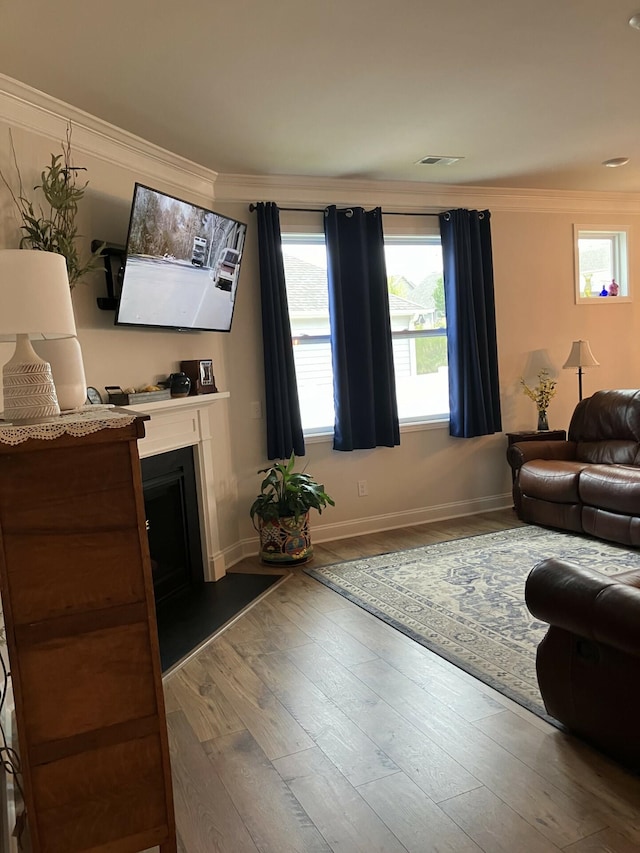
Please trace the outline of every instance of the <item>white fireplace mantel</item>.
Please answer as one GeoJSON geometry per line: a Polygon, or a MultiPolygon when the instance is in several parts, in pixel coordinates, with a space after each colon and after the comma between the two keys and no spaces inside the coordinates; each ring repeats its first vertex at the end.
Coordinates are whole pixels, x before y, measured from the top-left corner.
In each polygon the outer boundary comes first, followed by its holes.
{"type": "MultiPolygon", "coordinates": [[[[210,408],[229,398],[229,391],[212,394],[171,399],[120,407],[127,410],[151,416],[145,424],[145,437],[138,441],[139,458],[145,458],[181,448],[192,446],[194,450],[194,461],[197,481],[201,536],[205,569],[205,580],[216,581],[226,574],[225,560],[221,547],[215,486],[215,476],[210,413],[210,408]]],[[[230,448],[221,450],[228,459],[230,448]]],[[[217,436],[216,445],[220,442],[217,436]]]]}

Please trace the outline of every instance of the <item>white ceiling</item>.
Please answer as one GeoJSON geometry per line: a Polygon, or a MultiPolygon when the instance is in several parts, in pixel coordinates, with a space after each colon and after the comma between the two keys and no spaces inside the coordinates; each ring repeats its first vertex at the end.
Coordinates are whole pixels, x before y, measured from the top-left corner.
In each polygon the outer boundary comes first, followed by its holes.
{"type": "Polygon", "coordinates": [[[100,4],[79,0],[0,0],[0,72],[215,171],[241,174],[326,176],[471,185],[640,192],[640,31],[628,27],[629,17],[640,10],[640,0],[438,0],[140,0],[109,0],[100,4]],[[417,166],[414,161],[431,154],[464,156],[453,166],[417,166]],[[600,165],[604,159],[629,156],[630,164],[614,170],[600,165]]]}

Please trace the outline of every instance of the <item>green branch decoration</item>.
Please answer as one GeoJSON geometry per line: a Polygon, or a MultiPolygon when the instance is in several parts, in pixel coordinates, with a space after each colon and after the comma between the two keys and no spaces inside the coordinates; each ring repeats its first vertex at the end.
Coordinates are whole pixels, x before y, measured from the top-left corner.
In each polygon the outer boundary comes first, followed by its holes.
{"type": "Polygon", "coordinates": [[[52,154],[50,164],[41,172],[40,181],[33,189],[44,195],[45,205],[37,204],[27,198],[18,164],[12,135],[9,130],[11,150],[18,181],[17,195],[0,169],[0,177],[9,192],[22,221],[20,247],[57,253],[65,257],[71,291],[86,274],[102,267],[102,246],[91,252],[87,261],[83,263],[76,243],[83,237],[79,233],[75,222],[79,203],[84,196],[88,183],[78,184],[77,173],[85,168],[72,166],[71,149],[71,128],[69,124],[61,154],[52,154]]]}

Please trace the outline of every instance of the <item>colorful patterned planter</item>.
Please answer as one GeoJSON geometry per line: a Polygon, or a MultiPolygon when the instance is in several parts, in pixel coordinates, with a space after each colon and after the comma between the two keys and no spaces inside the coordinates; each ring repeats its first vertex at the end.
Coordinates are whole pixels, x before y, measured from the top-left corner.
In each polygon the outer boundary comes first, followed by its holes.
{"type": "Polygon", "coordinates": [[[309,528],[309,513],[299,518],[289,517],[264,521],[259,518],[260,546],[260,557],[264,563],[284,565],[305,563],[313,557],[313,548],[311,542],[309,528]]]}

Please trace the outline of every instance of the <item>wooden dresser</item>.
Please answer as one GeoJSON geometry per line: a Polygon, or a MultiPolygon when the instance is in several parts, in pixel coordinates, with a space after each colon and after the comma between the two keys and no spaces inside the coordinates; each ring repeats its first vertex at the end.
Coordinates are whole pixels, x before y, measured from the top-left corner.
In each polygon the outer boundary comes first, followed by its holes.
{"type": "Polygon", "coordinates": [[[158,845],[163,853],[175,853],[176,842],[169,758],[151,572],[146,533],[137,440],[144,435],[143,418],[113,410],[64,417],[34,428],[0,425],[0,579],[31,849],[37,853],[132,853],[158,845]]]}

